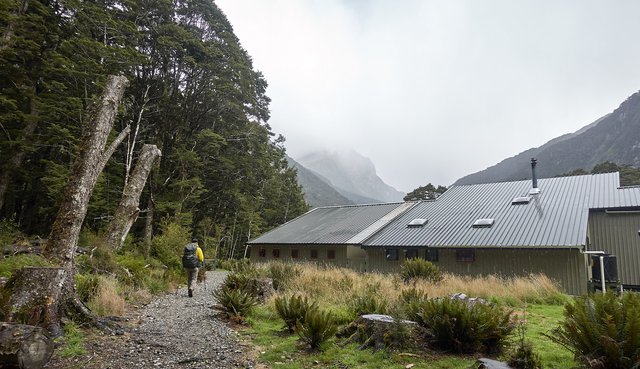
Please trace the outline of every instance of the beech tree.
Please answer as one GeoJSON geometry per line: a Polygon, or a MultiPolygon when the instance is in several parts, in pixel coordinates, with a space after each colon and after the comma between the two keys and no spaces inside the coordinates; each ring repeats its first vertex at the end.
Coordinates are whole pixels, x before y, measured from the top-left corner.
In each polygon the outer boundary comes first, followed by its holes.
{"type": "Polygon", "coordinates": [[[24,268],[14,276],[10,283],[12,292],[9,303],[12,308],[7,318],[11,322],[17,321],[45,327],[55,336],[61,335],[60,320],[64,314],[85,319],[93,319],[92,314],[79,300],[75,293],[74,277],[75,273],[74,260],[79,234],[87,211],[88,203],[99,175],[116,148],[130,131],[128,127],[124,130],[107,146],[107,141],[121,100],[128,82],[126,78],[121,76],[109,76],[103,94],[90,115],[87,126],[83,132],[81,148],[73,168],[71,177],[65,191],[63,201],[53,225],[44,253],[51,261],[59,266],[54,268],[24,268]]]}

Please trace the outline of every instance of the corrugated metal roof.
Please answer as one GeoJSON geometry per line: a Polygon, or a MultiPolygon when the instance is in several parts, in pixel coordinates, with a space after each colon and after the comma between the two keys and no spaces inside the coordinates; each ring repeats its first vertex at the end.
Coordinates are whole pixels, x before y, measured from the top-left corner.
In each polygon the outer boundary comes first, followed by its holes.
{"type": "Polygon", "coordinates": [[[404,246],[463,247],[578,247],[585,244],[589,209],[640,206],[640,187],[619,188],[619,173],[589,175],[540,179],[538,183],[542,193],[533,196],[528,204],[513,205],[512,201],[515,197],[527,195],[531,187],[531,180],[471,185],[453,186],[435,201],[422,202],[402,215],[364,242],[364,246],[404,246]],[[496,220],[490,228],[472,228],[472,224],[479,218],[492,218],[496,220]],[[422,228],[407,228],[407,224],[414,218],[423,218],[429,221],[422,228]]]}
{"type": "Polygon", "coordinates": [[[365,231],[367,237],[393,219],[395,217],[385,217],[389,214],[400,212],[408,208],[406,203],[388,203],[380,204],[345,206],[334,206],[317,208],[248,242],[250,244],[341,244],[352,243],[356,244],[362,241],[366,237],[357,237],[361,232],[365,231]],[[376,229],[369,228],[377,224],[376,229]],[[387,221],[381,223],[381,219],[387,221]]]}

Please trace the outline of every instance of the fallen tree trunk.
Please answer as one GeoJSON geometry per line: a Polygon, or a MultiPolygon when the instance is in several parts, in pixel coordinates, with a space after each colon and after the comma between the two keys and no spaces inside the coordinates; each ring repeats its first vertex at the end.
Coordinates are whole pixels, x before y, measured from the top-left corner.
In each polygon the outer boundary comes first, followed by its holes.
{"type": "Polygon", "coordinates": [[[109,224],[105,236],[105,241],[112,249],[119,249],[122,245],[127,235],[133,224],[137,219],[140,212],[139,205],[140,197],[145,185],[153,164],[160,156],[161,152],[155,145],[145,144],[142,149],[129,181],[123,190],[122,198],[113,218],[109,224]]]}
{"type": "Polygon", "coordinates": [[[0,323],[0,367],[5,368],[30,368],[28,369],[42,368],[49,361],[54,350],[54,343],[46,334],[45,330],[39,327],[27,325],[10,323],[0,323]]]}

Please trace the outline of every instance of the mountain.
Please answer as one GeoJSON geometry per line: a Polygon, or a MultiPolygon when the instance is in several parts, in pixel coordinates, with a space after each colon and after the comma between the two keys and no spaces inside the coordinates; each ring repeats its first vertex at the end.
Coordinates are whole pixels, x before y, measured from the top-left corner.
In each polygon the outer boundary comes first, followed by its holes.
{"type": "Polygon", "coordinates": [[[378,177],[374,164],[367,158],[354,151],[317,151],[298,159],[302,165],[323,177],[339,192],[344,196],[356,203],[369,203],[402,201],[404,193],[386,184],[378,177]]]}
{"type": "Polygon", "coordinates": [[[327,206],[332,205],[348,205],[355,203],[342,195],[328,183],[328,180],[324,179],[319,175],[301,165],[292,158],[288,156],[286,156],[289,166],[296,169],[298,182],[303,188],[304,198],[307,203],[313,207],[327,206]]]}
{"type": "Polygon", "coordinates": [[[553,139],[539,147],[529,149],[515,156],[506,159],[495,165],[483,170],[458,179],[455,184],[459,185],[508,181],[530,178],[530,159],[534,157],[538,159],[537,172],[540,178],[557,176],[578,169],[590,170],[594,165],[607,161],[640,167],[640,92],[636,92],[621,104],[617,109],[594,122],[573,133],[563,135],[553,139]]]}

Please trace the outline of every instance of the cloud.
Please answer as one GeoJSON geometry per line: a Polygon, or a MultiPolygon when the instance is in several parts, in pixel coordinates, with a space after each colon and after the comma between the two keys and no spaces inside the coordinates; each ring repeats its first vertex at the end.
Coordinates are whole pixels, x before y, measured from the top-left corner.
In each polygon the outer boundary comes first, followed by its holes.
{"type": "Polygon", "coordinates": [[[243,45],[254,59],[255,68],[263,71],[270,86],[267,93],[272,99],[271,127],[287,138],[286,148],[294,158],[311,150],[351,148],[373,160],[383,180],[401,190],[408,191],[427,182],[447,185],[464,175],[484,168],[559,135],[574,131],[611,111],[628,96],[640,88],[640,48],[635,47],[640,30],[640,3],[633,1],[602,2],[598,1],[423,1],[271,0],[217,0],[217,4],[227,15],[243,45]]]}

